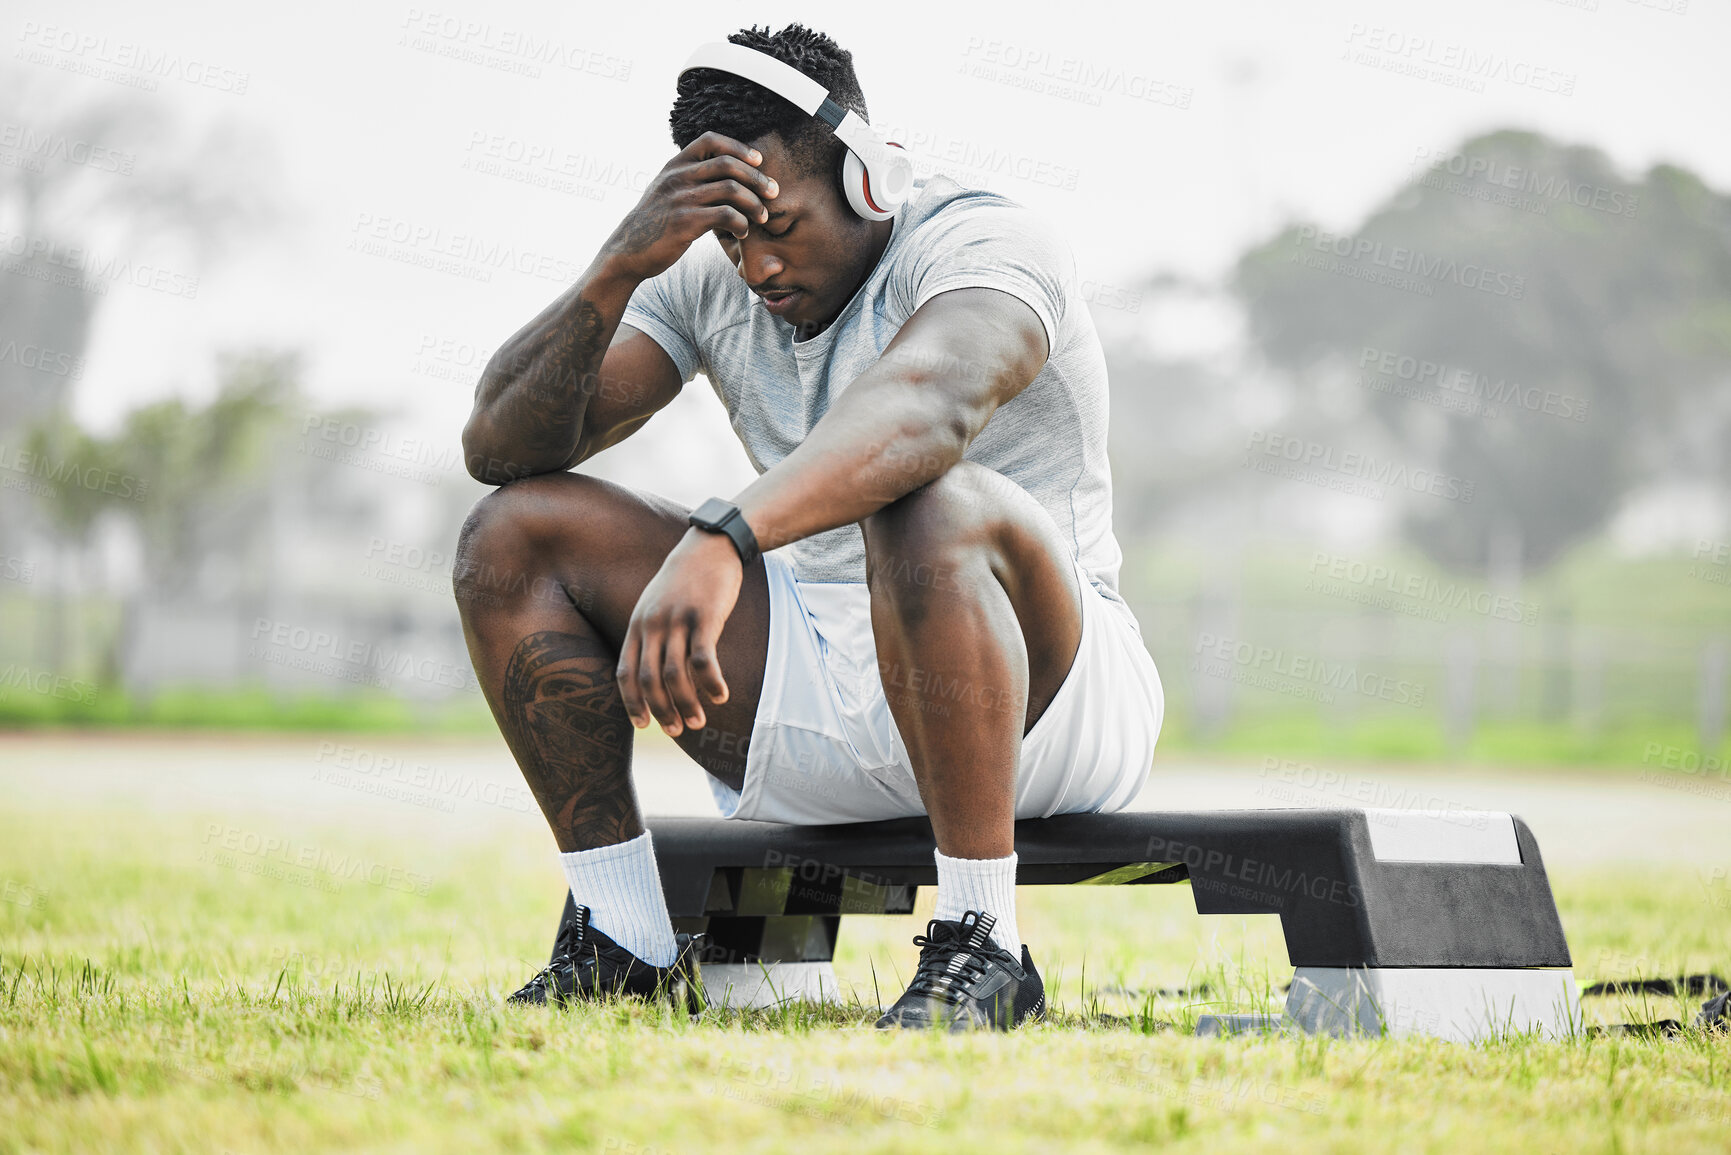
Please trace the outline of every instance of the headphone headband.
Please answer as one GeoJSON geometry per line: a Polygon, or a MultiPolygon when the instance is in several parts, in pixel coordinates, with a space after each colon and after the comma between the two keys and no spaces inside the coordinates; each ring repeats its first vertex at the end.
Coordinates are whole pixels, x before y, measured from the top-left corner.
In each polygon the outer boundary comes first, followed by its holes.
{"type": "Polygon", "coordinates": [[[709,68],[738,75],[786,98],[801,110],[825,122],[848,149],[843,179],[850,203],[858,214],[872,220],[887,220],[904,201],[912,186],[912,162],[898,151],[902,147],[884,140],[862,118],[833,99],[823,85],[766,52],[730,42],[713,42],[698,46],[681,68],[680,75],[697,68],[709,68]]]}
{"type": "MultiPolygon", "coordinates": [[[[698,46],[679,71],[681,75],[696,68],[710,68],[739,75],[781,95],[810,115],[818,115],[824,102],[834,103],[821,84],[773,56],[745,46],[729,42],[714,42],[698,46]]],[[[838,122],[825,120],[833,126],[838,122]]]]}

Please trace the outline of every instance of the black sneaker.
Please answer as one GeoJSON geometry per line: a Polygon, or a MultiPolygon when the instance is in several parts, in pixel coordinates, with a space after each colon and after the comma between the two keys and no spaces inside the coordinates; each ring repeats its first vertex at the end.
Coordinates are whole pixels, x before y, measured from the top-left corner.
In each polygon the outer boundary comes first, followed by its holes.
{"type": "Polygon", "coordinates": [[[930,920],[926,935],[915,936],[914,943],[922,948],[917,971],[905,994],[876,1022],[879,1029],[946,1026],[951,1032],[987,1028],[1007,1030],[1045,1012],[1044,986],[1024,943],[1020,963],[988,936],[996,918],[987,912],[967,911],[960,921],[930,920]]]}
{"type": "Polygon", "coordinates": [[[550,963],[506,1000],[510,1003],[534,1005],[601,999],[611,996],[683,998],[689,1012],[697,1013],[704,1007],[697,955],[705,935],[675,934],[679,954],[671,965],[662,968],[643,961],[590,924],[590,907],[577,905],[575,916],[561,927],[550,963]]]}

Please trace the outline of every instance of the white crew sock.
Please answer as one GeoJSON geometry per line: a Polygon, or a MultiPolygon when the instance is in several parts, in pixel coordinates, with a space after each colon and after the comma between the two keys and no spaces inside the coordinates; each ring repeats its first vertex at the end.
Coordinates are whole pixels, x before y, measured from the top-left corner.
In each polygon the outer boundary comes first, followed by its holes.
{"type": "Polygon", "coordinates": [[[649,830],[623,843],[572,852],[561,852],[559,856],[575,902],[591,908],[591,924],[641,960],[657,966],[669,966],[677,957],[677,946],[660,881],[649,830]]]}
{"type": "Polygon", "coordinates": [[[990,937],[1020,963],[1022,946],[1016,920],[1016,870],[1018,859],[1016,852],[998,859],[974,859],[952,858],[934,849],[938,878],[935,919],[958,922],[967,910],[990,912],[996,920],[990,937]]]}

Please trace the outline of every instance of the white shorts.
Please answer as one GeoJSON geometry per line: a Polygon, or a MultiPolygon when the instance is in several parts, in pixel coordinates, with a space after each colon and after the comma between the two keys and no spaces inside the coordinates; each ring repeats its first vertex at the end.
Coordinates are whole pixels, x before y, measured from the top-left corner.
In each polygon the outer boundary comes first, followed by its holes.
{"type": "MultiPolygon", "coordinates": [[[[925,814],[905,745],[888,707],[878,665],[865,583],[800,583],[786,559],[775,551],[764,554],[770,598],[770,622],[765,674],[740,791],[707,776],[723,817],[808,825],[879,820],[925,814]]],[[[1076,563],[1083,604],[1082,638],[1070,671],[1050,705],[1022,741],[1016,787],[1016,818],[1120,810],[1131,802],[1147,781],[1164,711],[1163,689],[1154,664],[1126,612],[1099,594],[1076,563]]],[[[933,709],[953,709],[970,694],[966,685],[924,696],[933,709]]]]}

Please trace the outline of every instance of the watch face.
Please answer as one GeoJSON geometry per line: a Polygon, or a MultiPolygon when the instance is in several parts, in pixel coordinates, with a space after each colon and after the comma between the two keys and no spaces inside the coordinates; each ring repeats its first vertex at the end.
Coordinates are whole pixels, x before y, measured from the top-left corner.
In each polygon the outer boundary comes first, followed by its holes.
{"type": "Polygon", "coordinates": [[[710,498],[698,507],[689,517],[692,522],[706,528],[716,528],[734,512],[735,507],[720,498],[710,498]]]}

